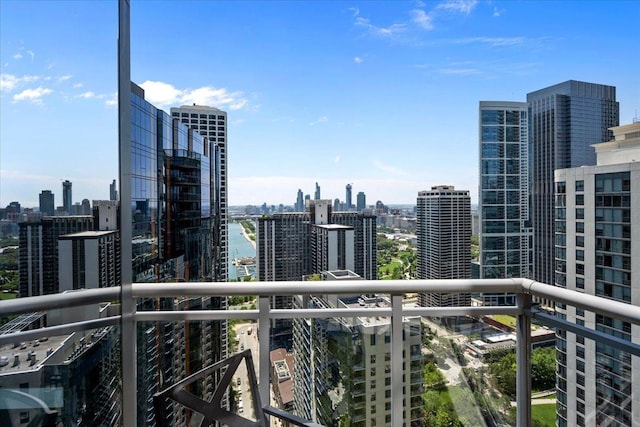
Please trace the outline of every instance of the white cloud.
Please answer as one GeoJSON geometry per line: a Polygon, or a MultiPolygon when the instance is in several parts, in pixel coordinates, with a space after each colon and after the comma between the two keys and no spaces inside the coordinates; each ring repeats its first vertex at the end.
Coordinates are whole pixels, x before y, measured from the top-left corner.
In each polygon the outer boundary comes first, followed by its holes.
{"type": "Polygon", "coordinates": [[[516,37],[479,37],[465,38],[449,40],[448,43],[457,44],[472,44],[477,43],[484,44],[488,44],[492,46],[509,46],[522,45],[527,41],[525,37],[518,36],[516,37]]]}
{"type": "Polygon", "coordinates": [[[371,23],[369,19],[361,16],[358,8],[353,8],[349,9],[353,12],[355,19],[355,25],[365,28],[369,32],[375,35],[382,37],[392,37],[400,33],[405,32],[407,28],[406,24],[402,23],[393,24],[389,26],[385,27],[380,27],[375,25],[371,23]]]}
{"type": "Polygon", "coordinates": [[[432,16],[420,9],[416,9],[411,12],[413,16],[412,21],[417,25],[426,30],[432,30],[434,27],[432,20],[432,16]]]}
{"type": "Polygon", "coordinates": [[[10,74],[4,73],[0,75],[0,91],[5,92],[11,92],[23,83],[31,83],[39,80],[40,76],[31,75],[17,76],[10,74]]]}
{"type": "Polygon", "coordinates": [[[357,56],[353,58],[354,62],[359,64],[360,62],[361,64],[364,60],[364,58],[359,56],[357,56]]]}
{"type": "Polygon", "coordinates": [[[310,126],[314,126],[321,123],[325,123],[329,121],[328,117],[327,116],[323,116],[316,120],[317,121],[311,122],[309,124],[310,126]]]}
{"type": "Polygon", "coordinates": [[[80,98],[87,99],[96,98],[96,94],[95,93],[91,91],[88,91],[81,94],[75,96],[76,98],[80,98]]]}
{"type": "Polygon", "coordinates": [[[83,83],[76,83],[71,87],[75,88],[79,88],[83,87],[83,83]]]}
{"type": "Polygon", "coordinates": [[[29,101],[35,104],[40,105],[42,104],[42,98],[47,95],[48,95],[54,92],[51,89],[39,87],[35,89],[27,89],[19,93],[14,95],[13,98],[14,102],[21,101],[29,101]]]}
{"type": "Polygon", "coordinates": [[[153,104],[160,107],[175,106],[189,104],[206,105],[221,108],[227,108],[233,110],[245,109],[249,104],[248,99],[244,98],[242,92],[231,92],[224,88],[217,88],[206,86],[194,89],[179,89],[168,83],[157,81],[146,81],[140,85],[145,91],[145,98],[153,104]]]}
{"type": "Polygon", "coordinates": [[[340,163],[341,159],[341,156],[337,155],[334,160],[335,165],[336,164],[340,163]]]}
{"type": "Polygon", "coordinates": [[[57,78],[58,82],[61,82],[66,81],[72,78],[72,75],[64,75],[57,78]]]}
{"type": "Polygon", "coordinates": [[[22,59],[23,57],[24,56],[20,53],[17,53],[13,55],[13,58],[16,59],[22,59]]]}
{"type": "Polygon", "coordinates": [[[117,107],[118,103],[118,96],[117,92],[112,93],[109,98],[105,102],[105,106],[110,107],[117,107]]]}
{"type": "Polygon", "coordinates": [[[33,61],[35,57],[35,53],[31,50],[28,50],[27,53],[31,56],[31,60],[33,61]]]}
{"type": "Polygon", "coordinates": [[[494,7],[493,17],[498,17],[502,15],[505,11],[505,9],[500,9],[496,7],[494,7]]]}
{"type": "Polygon", "coordinates": [[[454,12],[457,12],[465,14],[469,14],[474,9],[478,2],[477,0],[447,0],[437,5],[435,9],[442,9],[454,12]]]}
{"type": "Polygon", "coordinates": [[[407,172],[401,169],[384,163],[377,160],[373,160],[372,164],[377,168],[385,172],[396,175],[407,175],[407,172]]]}

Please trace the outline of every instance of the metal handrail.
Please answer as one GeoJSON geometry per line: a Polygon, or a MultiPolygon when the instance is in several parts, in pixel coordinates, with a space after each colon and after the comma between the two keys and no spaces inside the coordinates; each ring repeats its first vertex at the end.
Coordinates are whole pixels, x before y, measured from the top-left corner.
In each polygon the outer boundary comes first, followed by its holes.
{"type": "MultiPolygon", "coordinates": [[[[83,290],[4,301],[0,304],[0,316],[52,309],[67,308],[119,301],[123,306],[122,314],[22,332],[0,335],[0,345],[50,335],[54,332],[64,333],[116,324],[125,317],[133,322],[160,321],[216,320],[235,318],[258,320],[259,329],[260,354],[259,391],[264,402],[269,402],[269,327],[271,319],[348,317],[376,315],[390,317],[392,332],[392,420],[394,425],[402,423],[402,357],[394,354],[394,349],[402,348],[402,318],[409,316],[434,316],[508,314],[517,316],[517,401],[518,405],[517,426],[528,426],[531,420],[530,397],[530,374],[529,370],[531,339],[529,332],[532,318],[550,326],[560,326],[594,338],[598,337],[598,332],[584,326],[570,323],[540,311],[531,305],[531,297],[543,298],[640,325],[640,307],[526,279],[513,278],[493,280],[408,280],[374,281],[370,280],[306,282],[299,281],[281,282],[218,283],[206,282],[168,283],[135,283],[126,287],[83,290]],[[329,309],[271,309],[270,296],[298,295],[353,294],[390,294],[391,306],[383,308],[329,309]],[[214,310],[138,311],[135,302],[141,298],[176,298],[236,295],[258,295],[258,307],[254,310],[214,310]],[[516,306],[488,307],[402,307],[402,295],[407,293],[508,293],[517,295],[516,306]],[[124,305],[134,307],[125,311],[124,305]]],[[[633,342],[609,339],[603,336],[607,343],[636,355],[640,354],[640,345],[633,342]]],[[[135,384],[126,383],[127,394],[136,396],[135,384]]],[[[129,363],[135,365],[135,357],[128,357],[129,363]]],[[[123,412],[129,409],[123,405],[123,412]]]]}

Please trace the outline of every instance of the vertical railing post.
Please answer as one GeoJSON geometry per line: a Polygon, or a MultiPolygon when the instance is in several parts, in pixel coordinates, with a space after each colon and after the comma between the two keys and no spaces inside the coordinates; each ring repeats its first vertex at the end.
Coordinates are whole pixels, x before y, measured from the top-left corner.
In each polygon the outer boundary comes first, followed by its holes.
{"type": "Polygon", "coordinates": [[[403,425],[404,406],[403,402],[403,351],[404,347],[403,336],[402,295],[392,295],[391,300],[392,304],[391,331],[391,382],[392,386],[391,390],[392,408],[391,413],[393,426],[399,426],[403,425]]]}
{"type": "Polygon", "coordinates": [[[270,326],[271,324],[269,316],[270,308],[270,296],[260,296],[258,302],[259,315],[257,332],[259,343],[259,386],[258,388],[262,405],[266,406],[270,405],[270,356],[269,351],[270,345],[269,341],[270,335],[270,326]]]}
{"type": "Polygon", "coordinates": [[[131,122],[130,37],[130,7],[129,0],[120,0],[118,11],[118,92],[119,162],[120,230],[121,293],[120,297],[121,311],[121,326],[120,335],[121,357],[122,405],[122,425],[131,426],[137,425],[137,416],[136,411],[138,399],[137,392],[137,369],[136,324],[135,317],[136,305],[132,295],[132,224],[131,201],[131,122]]]}
{"type": "Polygon", "coordinates": [[[517,362],[516,389],[517,395],[516,399],[517,405],[517,427],[527,427],[531,425],[531,319],[530,315],[531,301],[531,296],[527,294],[517,294],[517,305],[522,311],[517,317],[517,347],[516,356],[517,362]]]}

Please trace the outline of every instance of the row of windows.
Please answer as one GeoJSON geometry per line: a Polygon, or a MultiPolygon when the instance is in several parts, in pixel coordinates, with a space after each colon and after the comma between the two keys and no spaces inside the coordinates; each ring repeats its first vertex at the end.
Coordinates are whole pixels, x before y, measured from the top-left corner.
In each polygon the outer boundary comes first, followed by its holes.
{"type": "Polygon", "coordinates": [[[213,115],[201,114],[191,113],[191,114],[183,112],[181,113],[176,112],[172,112],[172,116],[175,117],[189,118],[189,117],[193,118],[197,118],[213,120],[225,120],[225,116],[223,115],[213,115]]]}

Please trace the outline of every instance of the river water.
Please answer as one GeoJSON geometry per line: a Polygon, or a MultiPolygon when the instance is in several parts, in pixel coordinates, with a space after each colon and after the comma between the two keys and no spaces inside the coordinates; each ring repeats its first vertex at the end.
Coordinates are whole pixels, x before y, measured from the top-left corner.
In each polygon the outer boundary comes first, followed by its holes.
{"type": "Polygon", "coordinates": [[[230,279],[237,279],[236,267],[232,264],[233,258],[256,257],[256,251],[251,243],[246,239],[242,233],[242,226],[238,223],[230,223],[228,225],[228,240],[229,256],[228,254],[229,261],[228,270],[230,279]]]}

